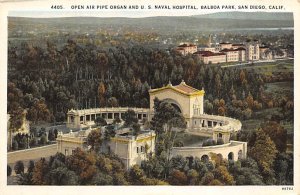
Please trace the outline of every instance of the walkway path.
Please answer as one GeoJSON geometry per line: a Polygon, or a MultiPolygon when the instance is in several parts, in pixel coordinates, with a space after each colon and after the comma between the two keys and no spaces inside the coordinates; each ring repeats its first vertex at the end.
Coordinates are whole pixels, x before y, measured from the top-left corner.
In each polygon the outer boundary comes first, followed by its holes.
{"type": "Polygon", "coordinates": [[[16,162],[20,160],[25,162],[31,160],[35,160],[39,159],[43,157],[46,158],[56,154],[57,152],[57,144],[51,144],[51,145],[40,147],[29,149],[16,151],[14,152],[9,152],[7,155],[7,162],[9,165],[13,165],[16,162]]]}
{"type": "Polygon", "coordinates": [[[290,60],[295,58],[285,58],[283,59],[267,60],[261,60],[252,62],[238,63],[239,64],[225,65],[221,66],[221,68],[225,68],[230,67],[240,66],[254,64],[260,63],[271,62],[281,61],[286,60],[290,60]]]}

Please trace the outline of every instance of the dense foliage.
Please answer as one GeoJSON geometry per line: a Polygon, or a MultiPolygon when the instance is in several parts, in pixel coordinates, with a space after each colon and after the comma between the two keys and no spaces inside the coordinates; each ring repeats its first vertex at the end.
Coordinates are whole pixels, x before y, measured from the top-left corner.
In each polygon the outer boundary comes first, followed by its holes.
{"type": "Polygon", "coordinates": [[[172,51],[168,52],[164,50],[153,49],[137,44],[133,46],[104,48],[92,43],[80,44],[73,40],[68,40],[60,50],[54,43],[48,42],[41,46],[37,46],[25,42],[17,47],[9,47],[8,70],[8,112],[13,116],[13,126],[17,127],[21,124],[18,119],[24,108],[28,109],[27,118],[34,123],[40,121],[64,121],[67,110],[73,108],[84,108],[114,106],[149,107],[149,98],[148,89],[162,87],[170,81],[174,84],[178,84],[184,79],[187,84],[199,89],[204,88],[206,92],[205,109],[207,113],[226,114],[244,119],[250,118],[253,111],[266,107],[280,106],[285,107],[292,103],[290,96],[274,100],[264,92],[264,82],[293,80],[293,75],[289,73],[283,73],[271,77],[259,74],[251,69],[247,71],[237,68],[231,68],[223,69],[218,66],[203,65],[198,58],[190,55],[182,56],[172,51]]]}

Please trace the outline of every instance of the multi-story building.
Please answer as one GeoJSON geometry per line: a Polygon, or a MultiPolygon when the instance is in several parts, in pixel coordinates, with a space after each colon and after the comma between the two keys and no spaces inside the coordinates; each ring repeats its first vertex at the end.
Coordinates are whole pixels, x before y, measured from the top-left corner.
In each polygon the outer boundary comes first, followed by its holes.
{"type": "Polygon", "coordinates": [[[198,56],[201,61],[205,64],[213,64],[222,63],[226,62],[226,54],[224,53],[216,53],[209,51],[199,51],[193,54],[197,56],[198,56]]]}
{"type": "MultiPolygon", "coordinates": [[[[122,161],[127,169],[136,164],[140,165],[142,161],[147,158],[147,154],[154,153],[155,149],[155,139],[156,135],[154,131],[150,130],[146,131],[142,131],[142,133],[136,136],[130,134],[130,129],[122,129],[116,131],[116,135],[107,142],[103,143],[101,147],[101,151],[105,152],[110,151],[117,155],[122,161]]],[[[72,155],[76,148],[79,148],[83,150],[88,150],[87,138],[88,134],[93,130],[91,128],[87,130],[82,130],[75,132],[70,131],[69,133],[65,134],[59,133],[57,140],[57,146],[58,152],[60,152],[67,156],[72,155]]]]}
{"type": "Polygon", "coordinates": [[[245,44],[246,54],[246,61],[256,61],[260,59],[259,45],[258,40],[247,40],[245,44]]]}
{"type": "Polygon", "coordinates": [[[242,47],[240,47],[236,49],[239,53],[239,62],[244,62],[246,59],[246,54],[245,56],[246,50],[246,49],[242,47]]]}
{"type": "Polygon", "coordinates": [[[226,62],[238,62],[239,60],[239,51],[238,51],[234,49],[224,49],[219,52],[221,52],[226,54],[226,62]]]}
{"type": "Polygon", "coordinates": [[[205,51],[216,52],[216,48],[214,47],[203,47],[198,49],[200,50],[198,51],[205,51]]]}
{"type": "Polygon", "coordinates": [[[241,47],[234,49],[233,48],[229,49],[224,49],[219,52],[221,52],[226,54],[226,62],[240,62],[245,61],[245,49],[241,47]]]}
{"type": "Polygon", "coordinates": [[[182,44],[177,47],[176,50],[178,52],[185,56],[185,55],[192,54],[196,52],[197,52],[197,46],[193,44],[189,44],[185,43],[186,44],[182,44]]]}
{"type": "Polygon", "coordinates": [[[243,44],[232,44],[232,49],[245,48],[245,45],[243,44]]]}
{"type": "Polygon", "coordinates": [[[232,43],[227,42],[223,42],[218,44],[217,43],[216,50],[219,51],[226,49],[231,49],[232,47],[232,43]]]}
{"type": "Polygon", "coordinates": [[[261,46],[259,47],[260,59],[267,60],[265,59],[269,60],[273,58],[272,56],[272,52],[269,51],[269,47],[265,46],[261,46]]]}

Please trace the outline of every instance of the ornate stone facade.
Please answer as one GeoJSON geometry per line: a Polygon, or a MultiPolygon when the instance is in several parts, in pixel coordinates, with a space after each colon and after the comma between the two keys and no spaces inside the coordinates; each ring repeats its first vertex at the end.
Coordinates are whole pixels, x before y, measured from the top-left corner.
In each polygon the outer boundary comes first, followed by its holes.
{"type": "MultiPolygon", "coordinates": [[[[155,136],[156,136],[155,132],[150,130],[148,131],[142,131],[142,133],[136,136],[128,135],[126,129],[116,131],[117,134],[113,137],[109,141],[102,144],[101,151],[104,152],[110,151],[117,155],[122,160],[125,165],[127,169],[136,164],[140,165],[142,161],[147,158],[147,154],[154,153],[155,147],[155,136]]],[[[91,128],[87,130],[83,130],[76,132],[72,132],[65,134],[60,133],[57,138],[57,147],[58,151],[66,155],[67,156],[72,154],[76,148],[80,148],[83,150],[88,150],[87,139],[86,141],[88,135],[92,129],[91,128]]],[[[104,133],[101,134],[104,135],[104,133]]]]}
{"type": "Polygon", "coordinates": [[[103,117],[107,122],[111,123],[117,117],[121,119],[123,118],[123,114],[130,109],[134,111],[135,111],[136,115],[139,120],[148,119],[148,117],[149,109],[141,108],[120,107],[112,107],[110,108],[97,108],[78,110],[71,109],[67,114],[67,127],[70,128],[75,129],[79,129],[82,127],[90,126],[95,124],[94,120],[99,116],[103,117]]]}
{"type": "MultiPolygon", "coordinates": [[[[149,90],[150,100],[150,109],[138,108],[132,108],[136,113],[139,120],[148,119],[150,121],[154,114],[154,99],[157,98],[161,101],[167,101],[180,111],[185,119],[187,125],[186,132],[195,135],[201,135],[206,134],[216,142],[221,138],[225,144],[212,146],[182,147],[172,147],[171,156],[181,155],[185,157],[198,157],[201,159],[206,158],[208,161],[212,153],[221,154],[225,159],[234,160],[247,157],[247,142],[230,141],[231,134],[241,130],[242,125],[240,121],[229,117],[204,114],[203,102],[205,93],[203,89],[199,90],[187,85],[183,80],[179,85],[173,85],[170,83],[166,86],[161,88],[149,90]]],[[[135,164],[140,164],[146,157],[146,153],[150,152],[154,153],[155,147],[155,134],[152,130],[136,136],[131,136],[123,132],[120,132],[101,148],[105,151],[110,150],[119,156],[123,161],[127,168],[135,164]]],[[[131,108],[97,108],[99,109],[77,110],[69,110],[68,117],[67,125],[72,128],[91,125],[97,116],[101,116],[110,122],[116,117],[122,118],[122,114],[131,108]]],[[[79,147],[83,149],[87,149],[86,138],[90,130],[58,135],[58,151],[69,156],[75,148],[79,147]]]]}
{"type": "Polygon", "coordinates": [[[170,103],[179,109],[186,120],[187,126],[187,127],[191,127],[191,119],[195,116],[199,116],[204,113],[203,108],[203,97],[205,93],[204,90],[198,90],[189,86],[183,81],[178,85],[173,86],[170,82],[167,86],[161,88],[149,90],[150,98],[150,116],[154,116],[154,100],[156,97],[160,100],[162,101],[166,101],[170,103]]]}

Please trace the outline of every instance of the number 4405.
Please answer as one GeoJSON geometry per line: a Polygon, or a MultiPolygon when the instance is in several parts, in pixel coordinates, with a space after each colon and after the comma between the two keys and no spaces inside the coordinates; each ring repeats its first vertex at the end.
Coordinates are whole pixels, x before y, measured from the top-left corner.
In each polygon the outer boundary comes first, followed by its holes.
{"type": "Polygon", "coordinates": [[[52,4],[51,9],[63,9],[63,6],[61,5],[53,5],[52,4]]]}

